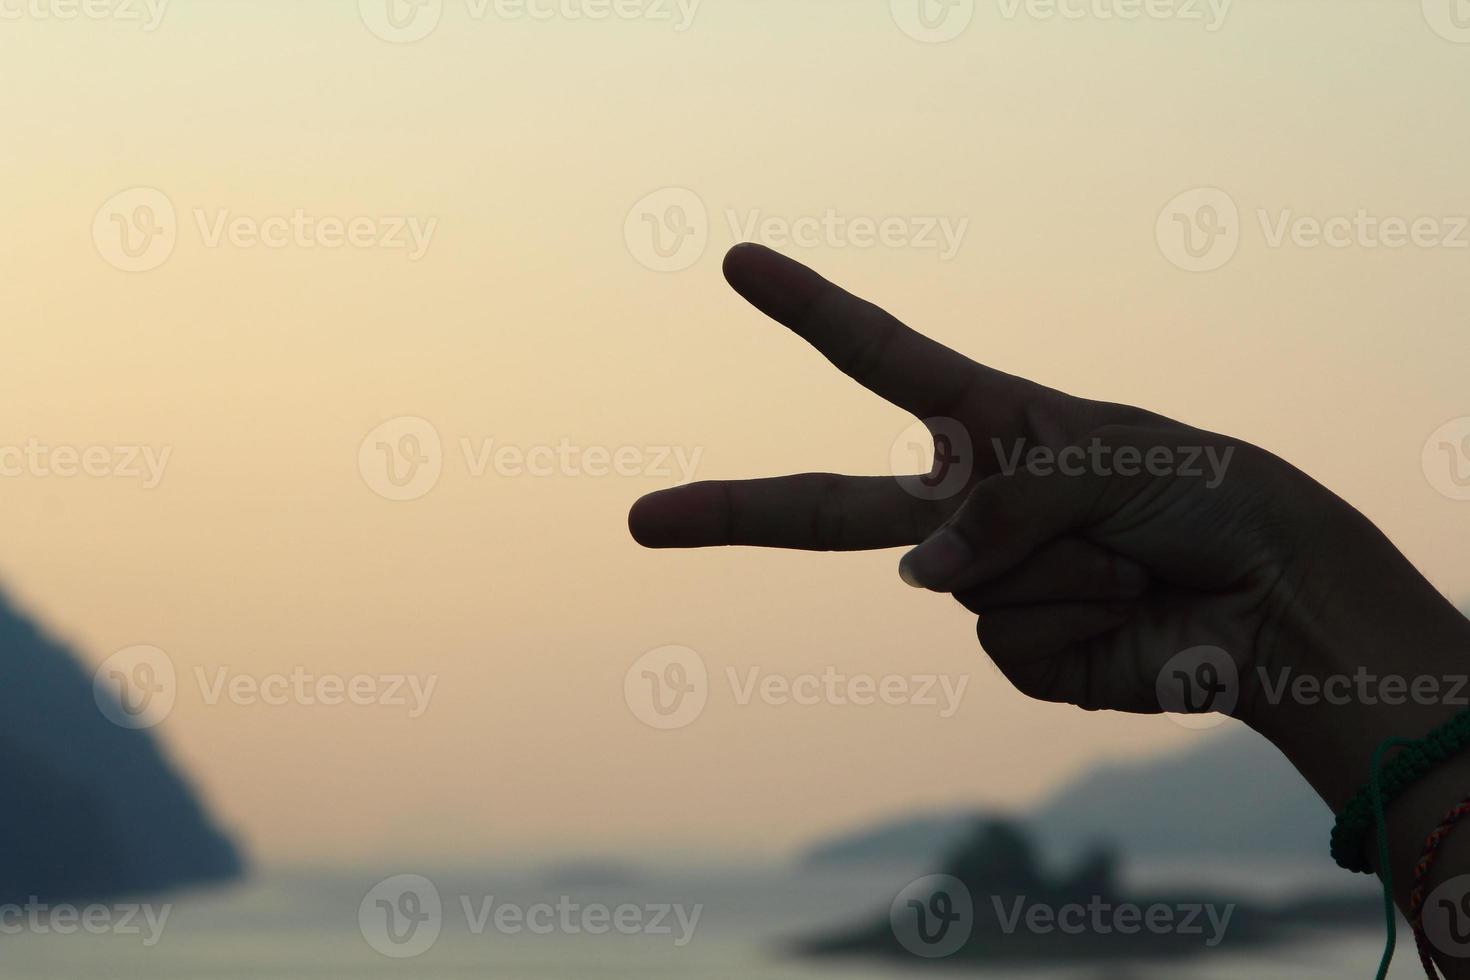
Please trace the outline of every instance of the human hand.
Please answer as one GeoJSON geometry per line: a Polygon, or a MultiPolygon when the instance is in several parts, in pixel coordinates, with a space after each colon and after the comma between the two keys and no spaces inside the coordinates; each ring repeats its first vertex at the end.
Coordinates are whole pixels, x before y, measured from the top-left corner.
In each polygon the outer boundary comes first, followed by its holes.
{"type": "MultiPolygon", "coordinates": [[[[900,564],[908,583],[952,594],[978,615],[982,646],[1017,688],[1032,697],[1093,708],[1152,713],[1174,707],[1159,696],[1181,654],[1207,646],[1223,652],[1233,673],[1229,702],[1202,706],[1232,712],[1280,744],[1331,803],[1362,781],[1343,770],[1343,758],[1367,760],[1375,735],[1429,728],[1434,721],[1390,712],[1334,717],[1331,736],[1320,734],[1321,711],[1264,698],[1263,683],[1274,677],[1393,667],[1394,649],[1418,635],[1433,653],[1422,667],[1439,670],[1465,641],[1465,622],[1358,512],[1300,471],[1260,448],[1128,406],[1079,398],[985,367],[925,337],[798,264],[758,245],[732,249],[724,268],[730,284],[758,309],[794,330],[855,380],[926,422],[931,431],[963,432],[974,452],[954,465],[968,466],[954,486],[952,494],[936,499],[914,480],[810,474],[763,480],[699,483],[653,494],[637,502],[629,517],[633,536],[649,547],[740,545],[846,551],[919,544],[900,564]]],[[[1191,683],[1188,657],[1178,679],[1191,683]]]]}

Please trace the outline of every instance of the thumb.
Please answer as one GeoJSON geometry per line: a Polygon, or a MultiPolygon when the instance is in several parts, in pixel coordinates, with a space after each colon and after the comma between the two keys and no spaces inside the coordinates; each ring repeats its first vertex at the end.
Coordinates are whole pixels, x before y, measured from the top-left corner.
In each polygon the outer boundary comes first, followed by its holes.
{"type": "Polygon", "coordinates": [[[1066,474],[1055,471],[1042,476],[1021,468],[1009,474],[996,474],[977,484],[950,520],[904,556],[899,567],[900,576],[912,587],[949,592],[972,587],[1009,572],[1048,542],[1090,524],[1103,490],[1102,478],[1090,473],[1066,474]]]}

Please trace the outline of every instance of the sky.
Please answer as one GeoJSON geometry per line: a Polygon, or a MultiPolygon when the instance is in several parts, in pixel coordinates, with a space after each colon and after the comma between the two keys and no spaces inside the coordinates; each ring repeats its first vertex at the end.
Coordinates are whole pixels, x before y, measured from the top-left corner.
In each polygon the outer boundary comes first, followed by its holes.
{"type": "Polygon", "coordinates": [[[898,581],[897,554],[647,553],[626,535],[626,508],[641,494],[680,482],[807,471],[891,473],[911,419],[862,390],[727,290],[718,271],[723,249],[748,236],[782,249],[979,361],[1082,395],[1129,402],[1271,448],[1362,508],[1450,597],[1470,597],[1470,503],[1423,452],[1437,430],[1469,415],[1470,193],[1465,184],[1470,47],[1446,3],[1239,0],[1224,7],[1158,0],[1156,16],[1113,17],[1127,2],[1020,3],[996,0],[916,11],[903,0],[628,0],[600,20],[582,3],[484,5],[456,0],[390,21],[376,0],[173,0],[153,22],[141,0],[105,0],[68,20],[66,0],[0,0],[1,117],[0,306],[8,348],[0,362],[0,572],[14,599],[94,664],[161,653],[174,676],[173,702],[155,732],[257,859],[282,865],[576,854],[781,855],[822,834],[915,808],[1026,805],[1100,760],[1148,757],[1208,736],[1159,717],[1098,716],[1025,701],[986,663],[964,611],[898,581]],[[640,658],[671,646],[693,652],[710,676],[704,710],[679,728],[656,728],[634,704],[640,658]],[[831,675],[911,684],[904,704],[773,703],[749,683],[831,675]],[[262,694],[303,675],[356,690],[364,704],[262,694]],[[1231,231],[1194,254],[1170,234],[1182,206],[1204,236],[1212,214],[1231,231]],[[965,685],[954,711],[917,702],[922,679],[965,685]],[[1428,219],[1417,242],[1389,248],[1385,220],[1428,219]],[[1343,217],[1341,245],[1317,242],[1311,228],[1343,217]]]}

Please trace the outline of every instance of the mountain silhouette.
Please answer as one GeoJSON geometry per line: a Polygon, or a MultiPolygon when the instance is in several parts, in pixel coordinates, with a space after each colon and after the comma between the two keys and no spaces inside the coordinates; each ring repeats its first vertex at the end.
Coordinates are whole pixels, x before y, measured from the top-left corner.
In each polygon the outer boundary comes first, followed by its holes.
{"type": "Polygon", "coordinates": [[[191,790],[167,762],[150,732],[115,726],[98,707],[91,674],[71,651],[49,638],[0,595],[0,784],[5,786],[5,804],[0,809],[0,903],[93,901],[225,879],[240,874],[243,862],[234,843],[215,826],[191,790]]]}
{"type": "Polygon", "coordinates": [[[992,814],[979,809],[923,813],[893,819],[816,844],[801,857],[809,866],[884,863],[929,866],[969,836],[977,822],[996,815],[1016,818],[1051,852],[1076,853],[1103,835],[1132,859],[1183,857],[1315,857],[1327,862],[1325,842],[1333,819],[1330,811],[1284,757],[1266,740],[1246,730],[1234,728],[1183,751],[1161,757],[1098,766],[1064,786],[1032,811],[1015,814],[992,814]]]}

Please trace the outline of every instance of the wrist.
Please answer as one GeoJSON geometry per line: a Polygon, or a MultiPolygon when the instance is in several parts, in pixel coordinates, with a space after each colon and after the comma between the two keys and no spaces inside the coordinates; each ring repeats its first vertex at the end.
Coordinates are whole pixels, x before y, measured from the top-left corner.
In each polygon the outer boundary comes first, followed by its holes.
{"type": "Polygon", "coordinates": [[[1265,645],[1248,678],[1242,720],[1274,743],[1297,767],[1335,811],[1365,783],[1373,749],[1388,737],[1418,738],[1470,705],[1470,621],[1433,588],[1372,524],[1354,511],[1304,552],[1308,571],[1285,589],[1273,636],[1265,645]]]}

